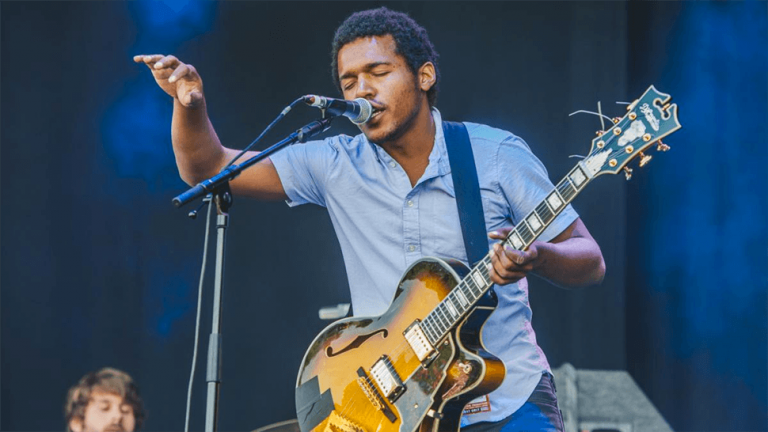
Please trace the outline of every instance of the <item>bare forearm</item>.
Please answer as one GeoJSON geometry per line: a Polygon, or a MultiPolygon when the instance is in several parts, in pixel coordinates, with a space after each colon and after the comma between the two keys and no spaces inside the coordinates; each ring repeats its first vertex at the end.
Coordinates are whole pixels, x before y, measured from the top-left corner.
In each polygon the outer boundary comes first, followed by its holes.
{"type": "Polygon", "coordinates": [[[222,146],[208,117],[204,100],[199,106],[192,108],[183,106],[178,99],[174,99],[174,105],[172,123],[172,138],[173,148],[181,178],[187,183],[191,185],[215,175],[226,162],[227,150],[222,146]]]}
{"type": "Polygon", "coordinates": [[[535,242],[538,256],[534,264],[534,273],[563,288],[578,288],[593,285],[602,282],[605,272],[605,265],[602,254],[598,245],[592,238],[578,237],[573,237],[558,243],[535,242]]]}

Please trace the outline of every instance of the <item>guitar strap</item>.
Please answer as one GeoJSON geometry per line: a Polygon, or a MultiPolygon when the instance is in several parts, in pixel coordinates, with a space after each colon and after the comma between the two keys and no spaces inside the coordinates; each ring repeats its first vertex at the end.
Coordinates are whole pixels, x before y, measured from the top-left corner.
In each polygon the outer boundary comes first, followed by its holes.
{"type": "Polygon", "coordinates": [[[465,247],[470,267],[474,267],[488,252],[488,245],[484,214],[482,204],[476,167],[468,133],[463,123],[443,121],[443,129],[448,154],[458,210],[465,247]]]}

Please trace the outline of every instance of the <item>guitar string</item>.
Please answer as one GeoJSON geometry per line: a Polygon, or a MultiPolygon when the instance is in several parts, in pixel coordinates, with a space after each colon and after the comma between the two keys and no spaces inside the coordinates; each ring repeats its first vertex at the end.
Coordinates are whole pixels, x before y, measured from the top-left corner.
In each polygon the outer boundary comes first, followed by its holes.
{"type": "MultiPolygon", "coordinates": [[[[490,265],[490,261],[493,251],[490,251],[481,261],[484,265],[477,265],[475,268],[471,269],[467,276],[458,283],[449,293],[428,315],[428,317],[436,311],[439,313],[439,308],[457,288],[461,289],[463,284],[474,297],[474,292],[467,281],[470,281],[471,275],[474,272],[479,272],[484,278],[486,283],[484,287],[478,287],[480,294],[475,299],[469,307],[468,307],[460,314],[455,318],[451,315],[444,313],[442,314],[447,318],[449,317],[453,320],[448,320],[449,325],[447,330],[453,327],[465,314],[468,311],[473,307],[475,302],[483,295],[484,295],[493,283],[490,280],[487,265],[490,265]]],[[[440,321],[445,321],[438,316],[440,315],[434,314],[439,320],[434,327],[441,333],[434,343],[433,348],[437,347],[439,343],[448,332],[439,328],[443,325],[440,321]]],[[[397,357],[406,349],[410,347],[410,345],[406,339],[401,344],[395,347],[391,357],[397,357]]],[[[456,303],[452,304],[456,308],[456,303]]],[[[555,218],[553,217],[550,223],[555,218]]],[[[501,241],[506,242],[506,239],[501,241]]]]}
{"type": "MultiPolygon", "coordinates": [[[[391,358],[395,358],[404,353],[409,346],[409,345],[406,339],[405,341],[395,348],[394,352],[392,353],[391,358]]],[[[351,415],[353,408],[358,400],[353,400],[350,404],[342,408],[340,415],[344,416],[347,415],[347,416],[351,415]]],[[[473,268],[470,273],[473,271],[479,271],[487,279],[488,275],[487,273],[487,269],[485,265],[477,265],[476,268],[473,268]]],[[[364,380],[375,390],[376,388],[373,381],[368,377],[367,372],[364,376],[364,380]]],[[[444,332],[441,336],[435,343],[434,347],[438,347],[439,343],[448,332],[444,332]]],[[[492,252],[490,250],[489,253],[480,262],[485,263],[490,257],[492,252]]],[[[487,288],[483,288],[480,295],[476,300],[480,298],[487,290],[487,288]]],[[[461,314],[455,321],[451,326],[455,325],[458,320],[465,314],[461,314]]],[[[472,307],[468,307],[465,311],[469,311],[472,307]]],[[[493,284],[491,283],[490,284],[486,284],[488,288],[493,284]]],[[[468,275],[465,279],[468,279],[472,275],[468,275]]],[[[464,278],[458,285],[457,286],[464,282],[464,278]]],[[[381,411],[379,408],[377,411],[381,411]]],[[[410,355],[414,355],[413,353],[410,355]]]]}
{"type": "MultiPolygon", "coordinates": [[[[433,310],[434,312],[443,303],[454,290],[462,284],[469,285],[464,282],[470,278],[471,278],[471,273],[475,271],[480,272],[486,280],[486,287],[480,288],[481,292],[474,301],[475,303],[490,287],[493,283],[489,281],[486,265],[482,265],[478,264],[475,268],[471,269],[468,275],[457,284],[449,293],[433,310]]],[[[473,306],[471,306],[466,308],[464,312],[457,317],[453,321],[445,331],[441,330],[441,333],[438,338],[434,343],[433,348],[436,349],[439,344],[448,333],[448,330],[454,326],[473,306]]],[[[395,347],[390,357],[391,358],[395,358],[404,353],[410,346],[406,338],[400,345],[395,347]]],[[[481,261],[484,264],[490,264],[490,262],[486,262],[491,258],[492,251],[489,251],[481,261]]]]}

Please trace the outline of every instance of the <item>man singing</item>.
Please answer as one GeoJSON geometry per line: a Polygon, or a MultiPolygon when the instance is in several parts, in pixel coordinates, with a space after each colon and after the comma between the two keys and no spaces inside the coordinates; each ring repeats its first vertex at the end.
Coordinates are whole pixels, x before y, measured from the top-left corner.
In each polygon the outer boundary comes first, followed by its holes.
{"type": "MultiPolygon", "coordinates": [[[[435,107],[440,77],[436,52],[425,30],[405,14],[381,8],[353,14],[338,27],[332,45],[332,77],[346,99],[366,98],[375,109],[372,118],[360,127],[362,134],[354,137],[338,136],[289,147],[243,172],[230,186],[236,194],[267,200],[286,200],[291,207],[310,202],[327,208],[341,245],[350,285],[353,308],[356,316],[377,316],[387,310],[402,273],[416,260],[430,255],[467,262],[440,113],[435,107]]],[[[486,226],[494,253],[489,270],[499,304],[482,331],[485,347],[505,363],[507,374],[501,386],[480,402],[474,413],[465,412],[461,426],[467,430],[564,430],[549,365],[532,329],[526,276],[532,272],[562,287],[573,288],[600,283],[606,270],[601,251],[573,209],[569,205],[525,252],[502,248],[500,243],[514,226],[554,189],[541,162],[532,153],[524,141],[511,133],[478,124],[466,123],[475,159],[486,226]]],[[[195,68],[169,55],[138,55],[133,60],[148,65],[160,87],[174,99],[172,130],[173,146],[181,178],[191,185],[214,175],[239,151],[222,147],[207,115],[202,79],[195,68]]]]}

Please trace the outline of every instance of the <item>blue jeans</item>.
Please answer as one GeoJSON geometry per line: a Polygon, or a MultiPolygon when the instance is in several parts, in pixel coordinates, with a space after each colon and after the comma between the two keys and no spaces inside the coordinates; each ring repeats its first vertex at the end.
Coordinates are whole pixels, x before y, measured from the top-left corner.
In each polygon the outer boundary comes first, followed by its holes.
{"type": "Polygon", "coordinates": [[[544,373],[536,388],[522,407],[508,417],[497,422],[481,422],[462,428],[460,432],[529,432],[533,431],[548,432],[563,432],[564,428],[562,416],[557,404],[556,390],[553,377],[548,373],[544,373]]]}

